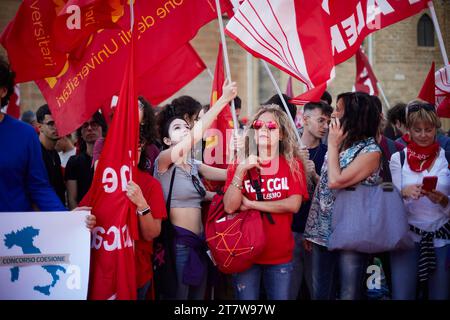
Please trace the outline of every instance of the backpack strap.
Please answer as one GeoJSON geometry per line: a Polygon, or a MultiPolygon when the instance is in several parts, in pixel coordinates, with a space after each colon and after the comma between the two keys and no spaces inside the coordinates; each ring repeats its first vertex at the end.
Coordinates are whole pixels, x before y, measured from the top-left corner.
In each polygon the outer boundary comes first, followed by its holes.
{"type": "Polygon", "coordinates": [[[389,160],[392,155],[393,154],[397,152],[397,149],[394,141],[388,138],[386,138],[386,141],[389,153],[389,160]]]}
{"type": "Polygon", "coordinates": [[[403,167],[405,162],[406,155],[405,154],[405,149],[407,148],[404,148],[404,149],[400,151],[400,159],[401,167],[403,167]]]}
{"type": "MultiPolygon", "coordinates": [[[[261,177],[259,173],[256,168],[251,168],[248,172],[252,186],[255,190],[257,195],[257,200],[259,201],[263,201],[263,196],[261,191],[261,187],[262,183],[261,182],[261,177]]],[[[275,222],[271,214],[266,212],[261,212],[261,216],[266,216],[270,224],[275,224],[275,222]]]]}
{"type": "Polygon", "coordinates": [[[169,217],[169,215],[171,206],[171,202],[173,186],[176,171],[176,167],[174,164],[174,169],[172,174],[170,184],[168,196],[166,203],[166,211],[169,217]]]}

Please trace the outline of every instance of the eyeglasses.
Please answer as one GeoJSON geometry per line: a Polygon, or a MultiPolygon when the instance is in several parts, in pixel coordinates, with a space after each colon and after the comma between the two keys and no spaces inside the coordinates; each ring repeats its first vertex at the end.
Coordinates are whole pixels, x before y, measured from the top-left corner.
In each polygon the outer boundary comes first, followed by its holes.
{"type": "Polygon", "coordinates": [[[313,118],[315,117],[307,116],[310,118],[315,120],[320,126],[324,126],[325,124],[330,125],[331,121],[331,120],[320,117],[318,118],[313,118]]]}
{"type": "Polygon", "coordinates": [[[268,130],[273,130],[278,129],[278,125],[276,122],[272,121],[265,122],[261,120],[255,120],[252,125],[252,128],[256,130],[258,130],[262,128],[265,125],[268,130]]]}
{"type": "Polygon", "coordinates": [[[206,191],[202,186],[200,182],[196,176],[194,175],[192,175],[192,181],[195,188],[202,198],[204,198],[206,195],[206,191]]]}
{"type": "Polygon", "coordinates": [[[47,123],[43,123],[46,125],[50,127],[54,127],[55,125],[55,121],[48,121],[47,123]]]}
{"type": "Polygon", "coordinates": [[[85,122],[82,126],[81,128],[83,129],[87,129],[89,126],[93,129],[97,129],[99,126],[99,124],[98,123],[94,121],[89,121],[91,122],[85,122]]]}

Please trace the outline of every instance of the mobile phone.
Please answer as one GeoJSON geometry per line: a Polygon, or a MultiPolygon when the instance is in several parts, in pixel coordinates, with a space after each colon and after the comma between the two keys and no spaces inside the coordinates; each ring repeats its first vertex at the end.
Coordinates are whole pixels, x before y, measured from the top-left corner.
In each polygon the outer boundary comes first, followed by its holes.
{"type": "Polygon", "coordinates": [[[423,184],[422,189],[428,191],[432,191],[430,190],[436,189],[438,178],[437,176],[426,176],[428,177],[424,177],[422,183],[423,184]]]}

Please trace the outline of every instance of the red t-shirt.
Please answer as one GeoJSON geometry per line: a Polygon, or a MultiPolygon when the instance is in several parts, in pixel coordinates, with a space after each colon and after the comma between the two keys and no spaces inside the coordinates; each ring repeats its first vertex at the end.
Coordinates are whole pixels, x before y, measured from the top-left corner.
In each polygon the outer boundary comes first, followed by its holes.
{"type": "MultiPolygon", "coordinates": [[[[300,169],[300,174],[294,177],[288,164],[284,157],[280,156],[278,170],[269,169],[276,166],[276,159],[270,163],[262,166],[261,175],[261,190],[263,195],[264,201],[273,201],[282,200],[294,195],[302,195],[302,201],[308,200],[308,195],[306,185],[306,180],[302,163],[298,161],[300,169]]],[[[258,264],[279,264],[286,263],[292,260],[294,241],[291,230],[291,226],[294,212],[287,212],[285,213],[273,213],[271,214],[275,223],[271,225],[266,216],[263,217],[264,231],[266,235],[266,246],[261,254],[255,262],[258,264]]],[[[242,193],[250,200],[257,200],[256,192],[251,186],[251,182],[248,176],[244,176],[242,193]]],[[[227,190],[235,173],[236,165],[231,165],[228,169],[225,190],[227,190]]]]}
{"type": "MultiPolygon", "coordinates": [[[[156,219],[166,219],[167,216],[163,191],[159,181],[152,177],[149,173],[138,170],[134,178],[135,183],[139,185],[142,191],[144,197],[149,205],[151,212],[150,214],[156,219]]],[[[135,240],[135,254],[136,274],[137,288],[141,287],[153,277],[152,255],[153,251],[153,241],[147,241],[143,240],[135,240]]]]}

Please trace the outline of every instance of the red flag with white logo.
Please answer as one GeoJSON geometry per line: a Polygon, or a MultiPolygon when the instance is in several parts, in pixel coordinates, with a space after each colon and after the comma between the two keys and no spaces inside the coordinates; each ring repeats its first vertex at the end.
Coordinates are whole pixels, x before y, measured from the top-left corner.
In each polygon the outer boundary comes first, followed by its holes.
{"type": "MultiPolygon", "coordinates": [[[[265,60],[303,82],[309,90],[318,87],[324,88],[334,77],[334,67],[353,56],[367,35],[413,15],[426,8],[428,0],[346,0],[344,6],[342,1],[319,0],[246,0],[239,8],[226,27],[227,34],[235,40],[248,51],[257,57],[265,60]]],[[[297,96],[292,102],[305,102],[312,97],[316,99],[321,90],[317,89],[313,94],[307,93],[297,96]]]]}
{"type": "Polygon", "coordinates": [[[126,186],[133,176],[136,169],[139,126],[137,95],[135,89],[133,47],[131,45],[131,52],[127,62],[115,114],[104,145],[94,176],[88,199],[84,199],[92,208],[92,213],[97,217],[97,223],[93,231],[89,291],[88,298],[94,300],[117,299],[125,300],[136,299],[136,279],[134,253],[134,240],[139,239],[138,224],[135,205],[126,196],[126,186]]]}
{"type": "Polygon", "coordinates": [[[355,91],[365,92],[369,94],[378,96],[379,92],[378,91],[377,83],[378,81],[374,73],[366,55],[365,54],[361,47],[356,53],[355,57],[356,59],[356,68],[355,91]]]}

